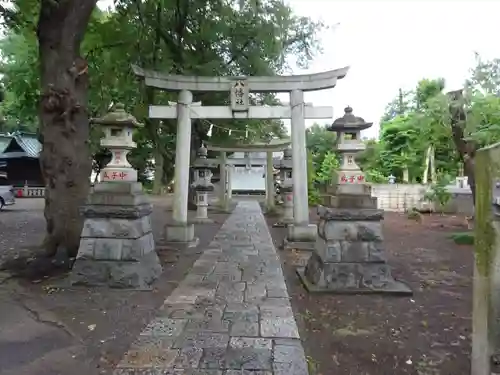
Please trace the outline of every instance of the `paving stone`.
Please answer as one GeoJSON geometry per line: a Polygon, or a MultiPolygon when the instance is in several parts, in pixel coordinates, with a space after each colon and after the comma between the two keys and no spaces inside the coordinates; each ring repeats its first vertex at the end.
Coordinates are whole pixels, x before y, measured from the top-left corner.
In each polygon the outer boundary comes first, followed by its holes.
{"type": "Polygon", "coordinates": [[[186,326],[186,330],[193,331],[202,331],[218,333],[228,333],[230,324],[228,321],[224,321],[220,319],[215,318],[209,319],[211,318],[206,318],[202,320],[197,320],[189,321],[186,326]]]}
{"type": "Polygon", "coordinates": [[[242,348],[229,348],[226,353],[226,359],[225,366],[229,369],[239,369],[262,370],[272,370],[272,351],[269,349],[260,349],[246,347],[242,348]]]}
{"type": "MultiPolygon", "coordinates": [[[[191,373],[186,372],[182,369],[172,369],[150,368],[118,368],[113,371],[113,375],[194,375],[191,373]]],[[[201,375],[200,373],[195,375],[201,375]]],[[[202,374],[205,375],[210,375],[208,374],[202,374]]]]}
{"type": "Polygon", "coordinates": [[[234,321],[242,319],[254,322],[258,321],[259,314],[259,310],[258,306],[246,303],[230,303],[225,307],[223,318],[229,320],[234,321]]]}
{"type": "Polygon", "coordinates": [[[229,342],[229,335],[224,333],[202,332],[190,331],[186,331],[178,337],[175,341],[173,347],[176,348],[183,348],[192,347],[205,349],[206,348],[226,348],[229,342]]]}
{"type": "Polygon", "coordinates": [[[276,318],[265,318],[261,319],[260,324],[260,333],[262,337],[277,338],[299,338],[298,328],[295,321],[293,317],[287,318],[280,317],[276,318]]]}
{"type": "Polygon", "coordinates": [[[254,370],[228,370],[223,374],[228,375],[273,375],[272,372],[268,371],[254,370]]]}
{"type": "Polygon", "coordinates": [[[262,283],[254,283],[252,284],[247,284],[247,288],[245,292],[245,301],[247,302],[251,302],[260,301],[266,298],[267,297],[267,293],[266,284],[262,283]]]}
{"type": "Polygon", "coordinates": [[[171,349],[177,336],[149,336],[139,335],[137,339],[131,344],[130,349],[138,350],[142,350],[147,347],[165,349],[171,349]]]}
{"type": "Polygon", "coordinates": [[[273,363],[273,369],[274,375],[309,375],[307,366],[307,362],[302,362],[297,361],[290,363],[273,363]]]}
{"type": "Polygon", "coordinates": [[[266,349],[272,349],[272,340],[265,338],[260,338],[238,337],[232,337],[229,344],[229,348],[243,348],[266,349]]]}
{"type": "Polygon", "coordinates": [[[302,347],[302,341],[301,343],[300,339],[290,338],[275,338],[277,339],[273,339],[273,345],[276,346],[280,346],[278,345],[285,346],[295,346],[302,347]]]}
{"type": "Polygon", "coordinates": [[[289,296],[286,287],[269,287],[268,285],[267,290],[267,297],[276,298],[288,298],[289,296]]]}
{"type": "Polygon", "coordinates": [[[242,336],[255,337],[259,336],[259,323],[250,321],[234,321],[230,326],[230,336],[242,336]]]}
{"type": "Polygon", "coordinates": [[[182,331],[187,322],[188,321],[184,319],[156,318],[146,326],[146,327],[141,333],[141,335],[148,336],[178,336],[182,331]]]}
{"type": "Polygon", "coordinates": [[[186,369],[193,368],[198,368],[203,353],[203,349],[199,348],[191,347],[187,347],[189,348],[184,348],[179,350],[178,356],[174,359],[173,367],[186,369]]]}
{"type": "Polygon", "coordinates": [[[171,368],[180,351],[173,349],[166,349],[151,347],[143,347],[145,348],[132,349],[128,351],[118,365],[117,368],[171,368]]]}
{"type": "Polygon", "coordinates": [[[209,369],[226,369],[226,355],[227,351],[226,348],[203,348],[203,354],[199,366],[200,368],[209,369]]]}
{"type": "Polygon", "coordinates": [[[262,319],[273,318],[293,318],[293,311],[291,307],[289,306],[275,306],[265,305],[260,307],[260,315],[262,319]]]}
{"type": "Polygon", "coordinates": [[[274,362],[281,363],[290,363],[296,361],[306,361],[304,351],[302,347],[303,346],[276,345],[274,347],[273,356],[274,362]]]}
{"type": "Polygon", "coordinates": [[[246,283],[242,282],[221,282],[218,287],[216,292],[216,296],[219,300],[222,299],[226,303],[232,303],[243,302],[243,297],[246,286],[246,283]]]}
{"type": "Polygon", "coordinates": [[[307,375],[307,364],[292,311],[280,262],[263,216],[256,202],[241,202],[194,264],[190,272],[167,299],[159,310],[156,317],[144,330],[121,361],[122,367],[116,369],[113,375],[289,375],[307,375]]]}

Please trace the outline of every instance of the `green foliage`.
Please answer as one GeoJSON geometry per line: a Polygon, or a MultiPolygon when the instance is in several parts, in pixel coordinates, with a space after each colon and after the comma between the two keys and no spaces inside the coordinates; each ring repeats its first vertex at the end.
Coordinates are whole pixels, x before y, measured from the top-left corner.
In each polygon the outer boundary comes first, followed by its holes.
{"type": "MultiPolygon", "coordinates": [[[[266,0],[258,2],[246,2],[243,9],[237,9],[231,1],[183,0],[175,2],[163,0],[115,0],[115,11],[103,11],[96,8],[89,23],[82,46],[83,54],[89,64],[89,114],[93,117],[103,115],[112,103],[124,102],[129,112],[146,125],[137,134],[138,149],[131,154],[131,162],[143,175],[151,166],[151,158],[163,157],[163,181],[172,178],[175,153],[176,121],[150,121],[147,116],[149,104],[165,104],[176,99],[175,94],[147,89],[137,81],[129,65],[133,64],[167,73],[211,76],[218,75],[270,75],[283,74],[289,70],[289,60],[305,68],[319,49],[317,35],[325,25],[293,13],[292,9],[281,0],[266,0]]],[[[12,0],[13,12],[3,12],[8,27],[0,43],[1,59],[0,64],[1,86],[5,99],[0,105],[0,131],[25,130],[35,131],[37,127],[37,106],[39,93],[38,48],[33,22],[40,8],[37,0],[12,0]]],[[[213,128],[212,137],[217,140],[246,138],[248,128],[248,141],[266,139],[270,136],[284,137],[286,132],[282,122],[273,120],[216,120],[215,124],[234,131],[213,128]]],[[[193,122],[192,150],[197,149],[201,141],[208,138],[209,121],[199,120],[193,122]]],[[[194,99],[206,105],[224,105],[230,93],[198,93],[194,99]]],[[[257,104],[279,104],[274,94],[257,94],[250,99],[257,104]]],[[[95,156],[104,152],[98,148],[98,130],[92,132],[91,143],[95,156]]]]}
{"type": "Polygon", "coordinates": [[[409,220],[413,220],[418,222],[421,223],[423,218],[421,213],[415,208],[413,208],[407,212],[407,217],[409,220]]]}
{"type": "Polygon", "coordinates": [[[458,233],[451,234],[450,237],[456,244],[461,245],[474,245],[474,233],[472,232],[462,232],[458,233]]]}
{"type": "Polygon", "coordinates": [[[336,181],[336,172],[339,167],[339,162],[337,157],[335,153],[328,151],[325,155],[322,162],[318,172],[317,171],[315,180],[321,184],[327,184],[333,182],[331,181],[336,181]]]}
{"type": "Polygon", "coordinates": [[[380,171],[379,171],[375,169],[371,170],[368,170],[365,174],[366,180],[367,182],[383,184],[388,182],[388,176],[383,175],[380,171]]]}
{"type": "Polygon", "coordinates": [[[447,190],[446,186],[449,184],[449,180],[442,178],[437,182],[431,185],[430,190],[424,194],[423,200],[431,202],[438,206],[441,211],[451,199],[451,193],[447,190]]]}
{"type": "Polygon", "coordinates": [[[309,127],[306,131],[306,146],[309,151],[313,153],[313,159],[314,167],[318,170],[320,169],[326,154],[332,152],[336,147],[337,137],[336,133],[327,130],[327,125],[320,125],[316,123],[309,127]]]}
{"type": "Polygon", "coordinates": [[[314,182],[315,182],[316,174],[313,159],[313,153],[310,151],[308,151],[307,158],[307,167],[308,189],[308,197],[309,205],[317,205],[320,201],[320,196],[314,182]]]}

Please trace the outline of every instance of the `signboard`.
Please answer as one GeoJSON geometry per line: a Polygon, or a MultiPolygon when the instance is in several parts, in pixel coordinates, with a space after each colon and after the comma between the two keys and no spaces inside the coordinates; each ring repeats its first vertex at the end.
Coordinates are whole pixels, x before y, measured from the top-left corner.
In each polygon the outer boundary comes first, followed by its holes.
{"type": "Polygon", "coordinates": [[[231,91],[231,107],[233,111],[248,111],[249,107],[249,89],[248,84],[246,80],[237,80],[232,84],[231,91]]]}

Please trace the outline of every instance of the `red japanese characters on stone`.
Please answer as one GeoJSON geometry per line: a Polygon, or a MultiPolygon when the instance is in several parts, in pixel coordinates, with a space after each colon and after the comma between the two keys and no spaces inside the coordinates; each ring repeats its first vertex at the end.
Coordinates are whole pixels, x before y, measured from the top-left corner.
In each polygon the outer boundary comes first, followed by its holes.
{"type": "Polygon", "coordinates": [[[114,181],[117,177],[118,173],[115,171],[112,172],[112,177],[111,177],[114,181]]]}
{"type": "Polygon", "coordinates": [[[109,179],[109,176],[107,172],[105,171],[103,175],[103,179],[109,179]]]}
{"type": "Polygon", "coordinates": [[[357,177],[358,182],[359,181],[363,181],[364,180],[364,176],[362,175],[361,175],[357,177]]]}
{"type": "Polygon", "coordinates": [[[345,182],[344,183],[348,181],[347,177],[344,175],[342,175],[341,180],[341,182],[345,182]]]}
{"type": "Polygon", "coordinates": [[[119,176],[122,181],[127,175],[127,173],[125,172],[120,172],[118,176],[119,176]]]}
{"type": "Polygon", "coordinates": [[[352,183],[354,182],[355,178],[354,176],[350,176],[349,178],[349,182],[352,183]]]}

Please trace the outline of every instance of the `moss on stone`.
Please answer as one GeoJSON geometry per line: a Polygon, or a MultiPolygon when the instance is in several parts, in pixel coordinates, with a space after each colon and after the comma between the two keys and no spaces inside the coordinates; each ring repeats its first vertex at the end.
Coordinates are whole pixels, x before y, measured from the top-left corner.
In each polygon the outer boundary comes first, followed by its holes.
{"type": "MultiPolygon", "coordinates": [[[[476,182],[475,213],[475,260],[478,272],[483,276],[489,276],[495,241],[496,234],[492,224],[493,215],[492,208],[492,186],[495,175],[496,166],[491,156],[492,146],[478,151],[475,158],[475,176],[476,182]]],[[[500,147],[498,144],[494,147],[500,147]]]]}

